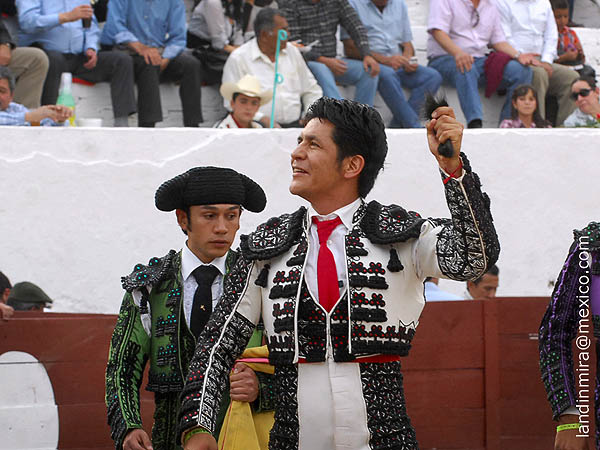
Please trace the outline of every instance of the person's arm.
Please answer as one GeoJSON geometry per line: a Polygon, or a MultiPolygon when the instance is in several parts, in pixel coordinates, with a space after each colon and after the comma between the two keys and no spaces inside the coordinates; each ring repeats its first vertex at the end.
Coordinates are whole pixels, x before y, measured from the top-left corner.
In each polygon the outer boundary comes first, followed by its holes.
{"type": "Polygon", "coordinates": [[[427,134],[430,150],[437,161],[444,186],[446,199],[451,215],[451,219],[427,219],[421,227],[420,235],[413,245],[413,251],[416,273],[423,279],[428,276],[462,281],[476,279],[483,275],[498,259],[500,248],[491,213],[489,196],[482,192],[479,178],[472,170],[465,154],[460,153],[464,126],[457,121],[451,108],[437,108],[433,118],[427,125],[427,134]],[[450,159],[436,153],[439,143],[451,140],[455,152],[450,159]]]}
{"type": "Polygon", "coordinates": [[[93,50],[97,53],[99,49],[99,43],[101,32],[100,28],[99,28],[97,20],[93,15],[90,28],[84,30],[85,39],[84,48],[93,50]]]}
{"type": "Polygon", "coordinates": [[[5,25],[2,18],[0,16],[0,66],[6,66],[10,64],[12,54],[12,50],[16,47],[13,39],[5,25]]]}
{"type": "Polygon", "coordinates": [[[17,0],[19,26],[22,31],[26,33],[34,33],[52,28],[64,23],[76,21],[85,18],[91,18],[93,14],[93,10],[91,5],[81,5],[74,8],[72,10],[61,13],[47,14],[42,14],[42,4],[41,0],[17,0]]]}
{"type": "Polygon", "coordinates": [[[532,64],[535,59],[536,54],[518,52],[511,44],[505,41],[493,44],[492,47],[494,50],[502,52],[509,55],[514,59],[517,59],[520,64],[524,65],[528,65],[532,64]]]}
{"type": "Polygon", "coordinates": [[[115,328],[111,339],[106,374],[106,394],[105,398],[110,429],[112,438],[115,442],[116,448],[121,448],[126,438],[130,439],[141,433],[137,432],[132,436],[132,430],[142,430],[142,421],[140,411],[140,402],[139,391],[142,381],[144,369],[150,350],[150,339],[142,324],[138,307],[134,302],[132,294],[126,293],[123,300],[115,328]]]}
{"type": "MultiPolygon", "coordinates": [[[[577,414],[563,414],[574,412],[573,408],[577,403],[578,398],[575,386],[572,351],[572,341],[576,337],[581,314],[589,314],[589,309],[582,308],[578,299],[579,277],[585,272],[579,265],[581,252],[578,242],[574,242],[558,277],[547,309],[541,321],[539,332],[540,367],[541,375],[553,413],[553,418],[561,423],[575,423],[579,421],[577,414]]],[[[587,440],[575,437],[579,430],[566,430],[556,433],[556,443],[561,446],[555,448],[587,449],[587,440]]]]}
{"type": "MultiPolygon", "coordinates": [[[[257,264],[240,257],[226,281],[223,294],[214,312],[199,338],[195,352],[190,364],[187,379],[181,395],[182,402],[179,412],[178,436],[184,441],[186,433],[199,428],[211,434],[215,432],[216,421],[223,394],[231,369],[249,341],[260,318],[261,308],[261,288],[254,283],[258,273],[257,264]]],[[[208,433],[195,434],[183,444],[185,450],[216,448],[216,442],[208,433]]]]}
{"type": "Polygon", "coordinates": [[[549,2],[547,5],[547,12],[546,23],[543,35],[543,45],[541,53],[541,61],[550,64],[552,64],[557,57],[558,32],[555,19],[549,2]]]}
{"type": "Polygon", "coordinates": [[[104,34],[109,34],[115,44],[127,44],[135,42],[139,42],[139,38],[127,27],[127,17],[128,9],[126,0],[111,0],[108,4],[108,11],[104,34]]]}
{"type": "Polygon", "coordinates": [[[354,42],[360,53],[360,60],[371,54],[369,45],[367,32],[354,8],[350,4],[347,0],[339,0],[338,4],[339,8],[338,16],[339,16],[341,26],[346,30],[354,42]]]}
{"type": "Polygon", "coordinates": [[[172,2],[173,5],[169,11],[167,27],[168,38],[165,43],[165,47],[161,58],[169,60],[174,58],[180,54],[185,49],[186,43],[186,25],[185,4],[181,1],[172,2]]]}
{"type": "Polygon", "coordinates": [[[226,25],[225,21],[228,20],[220,0],[204,0],[206,4],[204,5],[205,11],[205,17],[207,25],[207,30],[210,37],[212,48],[216,50],[223,50],[228,43],[227,39],[228,37],[226,30],[226,25]]]}
{"type": "Polygon", "coordinates": [[[0,319],[4,321],[8,320],[12,317],[14,313],[14,309],[10,306],[0,302],[0,319]]]}
{"type": "Polygon", "coordinates": [[[435,28],[430,30],[430,33],[439,45],[449,54],[454,57],[457,68],[463,73],[470,70],[474,60],[474,58],[463,50],[453,42],[449,35],[445,31],[435,28]]]}
{"type": "Polygon", "coordinates": [[[579,36],[575,33],[576,32],[571,30],[572,34],[573,32],[574,43],[573,43],[576,48],[578,52],[581,63],[585,63],[585,55],[582,46],[581,42],[578,37],[579,36]]]}

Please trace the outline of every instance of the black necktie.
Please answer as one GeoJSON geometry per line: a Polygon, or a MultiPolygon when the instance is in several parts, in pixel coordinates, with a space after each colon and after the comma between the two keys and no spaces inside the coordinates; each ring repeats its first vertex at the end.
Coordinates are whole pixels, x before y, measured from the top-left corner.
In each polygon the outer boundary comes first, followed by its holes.
{"type": "Polygon", "coordinates": [[[192,273],[198,284],[197,288],[194,295],[190,323],[190,328],[195,337],[198,338],[201,332],[208,321],[212,312],[212,297],[211,286],[216,276],[220,273],[218,269],[211,265],[203,265],[196,268],[192,273]]]}

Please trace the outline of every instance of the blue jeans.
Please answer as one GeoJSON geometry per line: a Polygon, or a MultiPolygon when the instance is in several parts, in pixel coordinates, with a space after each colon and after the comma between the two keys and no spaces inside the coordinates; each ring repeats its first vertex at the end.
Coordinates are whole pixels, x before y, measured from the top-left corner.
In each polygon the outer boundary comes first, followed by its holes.
{"type": "MultiPolygon", "coordinates": [[[[456,87],[462,111],[468,123],[475,119],[483,120],[482,104],[477,87],[486,83],[484,68],[486,57],[476,57],[471,69],[463,74],[456,68],[455,59],[450,54],[431,59],[428,65],[436,70],[442,75],[444,82],[456,87]]],[[[510,117],[512,93],[516,87],[522,84],[530,84],[532,79],[532,72],[530,67],[524,66],[512,59],[504,68],[502,81],[499,87],[507,90],[506,97],[500,116],[500,121],[510,117]]]]}
{"type": "Polygon", "coordinates": [[[429,92],[435,94],[442,82],[442,76],[435,70],[427,67],[419,66],[415,72],[409,73],[405,72],[402,68],[396,71],[391,67],[386,65],[380,64],[381,68],[378,89],[384,101],[393,114],[393,119],[390,127],[399,128],[418,128],[422,126],[418,117],[423,105],[425,92],[429,92]],[[403,86],[411,90],[411,94],[407,103],[403,90],[403,86]]]}
{"type": "Polygon", "coordinates": [[[335,76],[326,65],[315,61],[308,61],[308,67],[312,72],[323,91],[324,96],[338,99],[342,99],[336,83],[351,85],[355,85],[356,87],[354,100],[361,103],[372,106],[374,101],[375,94],[379,77],[371,77],[369,73],[364,70],[362,61],[345,58],[342,59],[347,65],[347,70],[342,76],[335,76]]]}

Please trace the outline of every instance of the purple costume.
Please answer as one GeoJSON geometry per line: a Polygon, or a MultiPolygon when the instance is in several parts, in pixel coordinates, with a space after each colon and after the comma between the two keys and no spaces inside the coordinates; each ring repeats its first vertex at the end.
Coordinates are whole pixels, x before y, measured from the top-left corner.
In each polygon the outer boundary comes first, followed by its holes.
{"type": "MultiPolygon", "coordinates": [[[[585,406],[580,407],[590,395],[593,383],[590,379],[593,369],[589,367],[589,348],[593,342],[580,338],[576,341],[578,350],[577,359],[573,361],[572,342],[580,331],[587,336],[586,330],[591,330],[593,325],[597,356],[600,356],[600,245],[600,222],[591,222],[585,229],[573,231],[575,238],[563,267],[558,277],[549,305],[540,325],[539,336],[540,364],[541,373],[555,421],[571,407],[579,407],[581,415],[580,421],[583,425],[593,413],[585,414],[585,406]],[[577,370],[577,386],[574,375],[577,370]]],[[[595,396],[596,448],[600,450],[600,404],[599,379],[597,374],[595,396]]]]}

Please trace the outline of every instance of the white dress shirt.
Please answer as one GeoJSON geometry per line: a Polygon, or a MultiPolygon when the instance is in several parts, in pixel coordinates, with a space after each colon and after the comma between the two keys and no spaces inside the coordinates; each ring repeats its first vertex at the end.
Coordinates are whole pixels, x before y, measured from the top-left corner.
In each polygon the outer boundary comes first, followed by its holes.
{"type": "Polygon", "coordinates": [[[557,57],[558,30],[549,0],[496,0],[498,9],[500,13],[504,33],[508,42],[517,50],[524,53],[536,53],[541,55],[541,61],[551,64],[557,57]]]}
{"type": "Polygon", "coordinates": [[[198,284],[192,273],[196,268],[202,265],[211,265],[217,268],[220,272],[215,278],[211,287],[213,311],[219,300],[223,290],[223,276],[225,273],[225,266],[227,253],[223,256],[215,259],[209,264],[204,263],[188,248],[186,243],[182,249],[181,268],[181,272],[183,283],[183,305],[186,321],[189,327],[191,315],[194,296],[198,284]]]}
{"type": "MultiPolygon", "coordinates": [[[[333,358],[331,342],[328,338],[326,361],[318,363],[298,364],[298,414],[300,421],[300,429],[299,450],[322,450],[341,449],[368,450],[369,433],[367,427],[366,407],[363,399],[359,363],[336,363],[333,358]],[[319,398],[319,407],[315,408],[314,400],[319,398]]],[[[313,298],[318,302],[317,263],[320,244],[316,225],[312,223],[312,218],[316,217],[320,220],[330,220],[339,217],[342,222],[332,232],[326,244],[334,256],[339,281],[343,283],[339,290],[341,299],[347,288],[347,278],[345,248],[345,236],[352,227],[352,218],[362,203],[360,198],[326,216],[318,214],[310,205],[307,212],[310,220],[308,240],[309,246],[304,272],[304,279],[313,298]]]]}
{"type": "MultiPolygon", "coordinates": [[[[281,50],[279,57],[278,71],[283,77],[283,82],[277,85],[275,103],[275,122],[286,124],[299,120],[305,113],[309,105],[322,96],[322,90],[311,72],[308,68],[299,50],[289,42],[285,49],[281,50]]],[[[235,50],[228,57],[223,70],[222,83],[230,82],[236,83],[245,75],[250,74],[256,77],[260,82],[262,90],[272,90],[275,76],[275,64],[260,49],[256,39],[252,39],[235,50]]],[[[255,116],[255,120],[259,120],[264,116],[271,116],[272,101],[260,107],[259,111],[255,116]]],[[[225,107],[229,110],[231,109],[229,101],[224,101],[225,107]]]]}
{"type": "Polygon", "coordinates": [[[347,281],[345,249],[345,237],[348,231],[352,229],[352,220],[355,213],[361,205],[361,199],[359,198],[353,202],[325,216],[318,214],[311,205],[308,209],[308,214],[310,221],[309,248],[306,261],[305,269],[305,278],[309,290],[315,300],[319,301],[318,293],[317,268],[318,257],[320,246],[317,228],[316,224],[312,223],[313,217],[315,217],[320,221],[327,220],[331,220],[339,217],[342,222],[332,232],[327,242],[327,246],[333,254],[336,266],[338,281],[341,282],[340,287],[340,296],[344,293],[347,287],[347,281]]]}

